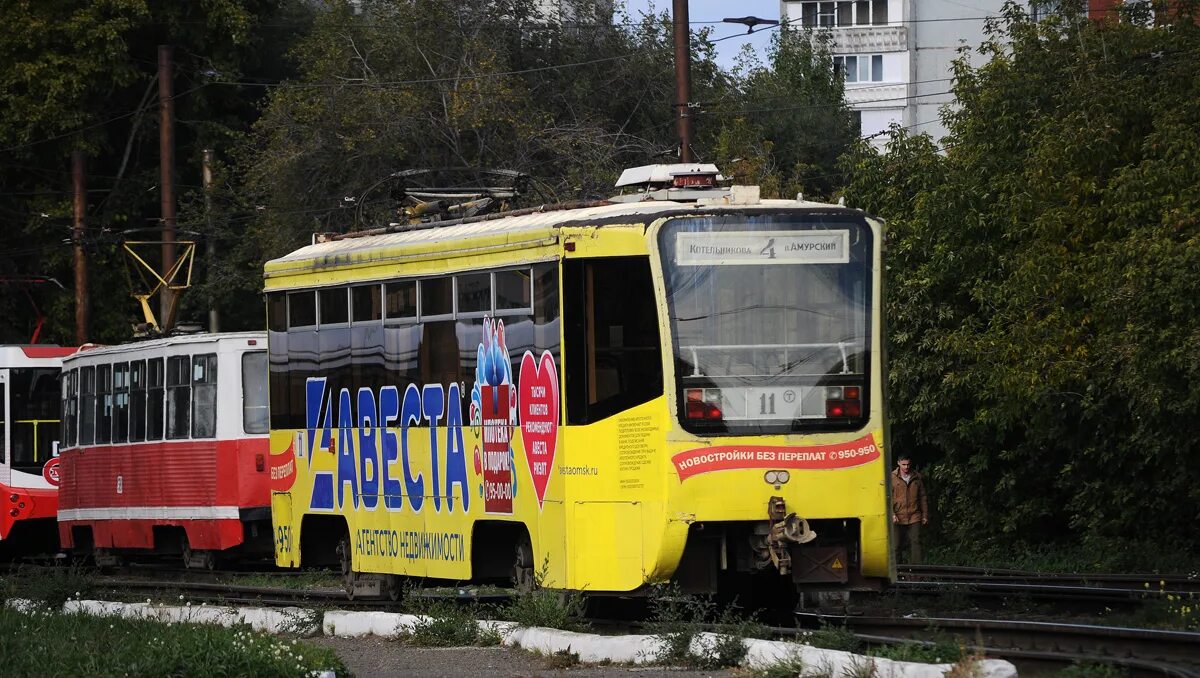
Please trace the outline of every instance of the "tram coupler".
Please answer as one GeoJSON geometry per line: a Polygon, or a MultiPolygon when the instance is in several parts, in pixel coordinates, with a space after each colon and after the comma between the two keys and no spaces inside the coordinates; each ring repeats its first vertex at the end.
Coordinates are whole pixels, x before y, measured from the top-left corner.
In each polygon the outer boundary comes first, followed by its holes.
{"type": "Polygon", "coordinates": [[[794,513],[788,513],[785,500],[781,497],[773,496],[768,501],[767,509],[768,521],[764,523],[755,524],[752,542],[756,566],[760,569],[764,569],[768,566],[774,566],[780,574],[785,575],[793,572],[792,545],[800,545],[813,541],[818,536],[810,528],[808,522],[794,513]]]}

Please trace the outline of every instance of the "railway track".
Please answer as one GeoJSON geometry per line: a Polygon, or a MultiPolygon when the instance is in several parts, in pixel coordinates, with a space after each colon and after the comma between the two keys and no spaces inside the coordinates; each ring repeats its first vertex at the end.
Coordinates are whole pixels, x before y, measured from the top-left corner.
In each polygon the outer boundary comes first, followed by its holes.
{"type": "Polygon", "coordinates": [[[1164,675],[1192,678],[1200,677],[1200,633],[1066,623],[1014,620],[916,616],[884,617],[801,613],[796,616],[798,623],[805,626],[836,625],[845,627],[868,642],[923,641],[933,634],[953,637],[968,647],[982,650],[988,655],[1011,660],[1019,664],[1023,662],[1047,662],[1054,663],[1093,662],[1121,666],[1140,675],[1164,675]]]}
{"type": "MultiPolygon", "coordinates": [[[[795,638],[799,628],[830,624],[844,626],[871,645],[929,641],[930,635],[952,636],[969,648],[1025,665],[1063,666],[1078,662],[1100,662],[1122,667],[1137,675],[1163,675],[1184,678],[1200,678],[1200,633],[1037,621],[926,616],[895,617],[798,613],[796,627],[774,627],[770,630],[780,638],[795,638]]],[[[240,585],[208,582],[105,578],[97,587],[131,594],[135,592],[182,592],[190,601],[267,606],[304,606],[352,609],[397,609],[394,603],[376,600],[347,600],[344,589],[329,587],[294,588],[240,585]]],[[[409,592],[412,597],[500,604],[511,597],[510,591],[480,591],[469,588],[446,587],[409,592]]],[[[643,627],[636,621],[607,624],[611,629],[622,627],[631,631],[643,627]]],[[[594,620],[603,627],[604,620],[594,620]]]]}
{"type": "Polygon", "coordinates": [[[1200,595],[1200,573],[1182,574],[1154,574],[1150,573],[1132,574],[1102,573],[1050,573],[998,568],[932,565],[899,565],[897,569],[901,582],[918,583],[933,581],[944,583],[993,584],[1019,584],[1129,591],[1155,595],[1200,595]]]}

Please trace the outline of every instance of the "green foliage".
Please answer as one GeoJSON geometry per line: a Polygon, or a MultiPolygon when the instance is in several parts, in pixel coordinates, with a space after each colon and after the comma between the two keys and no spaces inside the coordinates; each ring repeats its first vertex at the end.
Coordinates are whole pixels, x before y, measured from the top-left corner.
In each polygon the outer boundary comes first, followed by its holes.
{"type": "Polygon", "coordinates": [[[6,675],[19,676],[47,675],[47,658],[53,657],[53,672],[57,675],[127,676],[208,676],[231,675],[280,676],[312,675],[315,671],[332,670],[342,676],[346,669],[332,650],[280,639],[244,628],[230,628],[201,624],[165,624],[153,621],[40,612],[24,613],[0,607],[0,656],[4,657],[6,675]]]}
{"type": "Polygon", "coordinates": [[[772,33],[767,65],[760,64],[752,53],[747,53],[734,73],[734,86],[739,96],[734,101],[714,106],[711,114],[723,120],[713,145],[718,165],[735,183],[760,185],[765,197],[792,198],[802,192],[811,198],[832,196],[841,183],[841,175],[835,171],[837,159],[852,147],[858,135],[857,126],[845,102],[842,76],[833,69],[830,35],[784,27],[772,33]]]}
{"type": "Polygon", "coordinates": [[[720,610],[710,597],[684,593],[675,583],[654,585],[650,597],[650,620],[646,627],[659,638],[660,646],[657,661],[664,664],[681,665],[704,670],[710,670],[736,666],[745,659],[748,649],[744,641],[749,637],[764,635],[761,625],[747,619],[740,618],[732,606],[720,610]],[[701,642],[695,642],[701,631],[716,634],[701,642]]]}
{"type": "Polygon", "coordinates": [[[846,627],[828,624],[822,624],[819,629],[801,631],[796,638],[800,642],[815,647],[857,653],[862,649],[862,640],[846,627]]]}
{"type": "Polygon", "coordinates": [[[938,664],[959,662],[965,655],[964,648],[952,639],[943,639],[931,643],[905,642],[899,644],[872,648],[867,652],[870,656],[900,661],[938,664]]]}
{"type": "Polygon", "coordinates": [[[490,632],[482,633],[476,620],[473,609],[460,606],[451,601],[429,604],[422,613],[423,617],[415,623],[412,632],[408,636],[408,641],[415,645],[435,647],[459,647],[483,644],[495,646],[495,634],[490,632]]]}
{"type": "Polygon", "coordinates": [[[1083,664],[1076,664],[1051,674],[1051,678],[1123,678],[1129,674],[1118,666],[1094,663],[1087,663],[1083,664]]]}
{"type": "Polygon", "coordinates": [[[534,586],[528,590],[519,589],[516,596],[500,613],[503,617],[527,627],[539,627],[578,631],[586,630],[588,626],[585,617],[586,599],[581,592],[550,589],[544,588],[549,569],[548,558],[534,574],[534,586]]]}
{"type": "Polygon", "coordinates": [[[51,568],[19,569],[11,575],[0,579],[0,591],[5,599],[12,598],[23,598],[39,601],[49,608],[60,609],[67,600],[80,598],[89,595],[96,585],[94,575],[89,568],[77,566],[51,568]]]}
{"type": "Polygon", "coordinates": [[[946,112],[949,134],[940,147],[896,129],[884,155],[863,146],[844,160],[850,202],[888,218],[890,396],[893,404],[893,450],[913,453],[926,465],[943,541],[1002,551],[1017,543],[1073,542],[1097,549],[1142,533],[1195,554],[1197,542],[1185,519],[1200,512],[1200,467],[1193,463],[1194,435],[1186,424],[1200,409],[1200,312],[1200,198],[1193,189],[1200,181],[1200,83],[1195,77],[1200,30],[1189,18],[1161,26],[1089,21],[1068,11],[1038,25],[1012,3],[990,27],[981,65],[956,64],[957,107],[946,112]]]}
{"type": "MultiPolygon", "coordinates": [[[[41,340],[68,343],[73,339],[72,253],[68,243],[73,214],[69,156],[74,149],[86,152],[87,199],[84,240],[92,294],[91,339],[100,343],[128,339],[131,322],[139,314],[130,293],[118,244],[122,231],[158,226],[160,193],[157,63],[159,45],[173,45],[176,177],[181,239],[224,236],[224,204],[217,202],[212,227],[200,210],[200,148],[211,148],[222,158],[255,116],[260,88],[246,89],[234,84],[248,71],[256,78],[281,77],[281,48],[314,8],[301,0],[216,0],[200,3],[154,3],[143,0],[107,0],[85,3],[50,0],[35,2],[11,2],[0,4],[0,53],[6,66],[0,74],[0,210],[6,221],[6,241],[0,245],[0,266],[8,280],[0,286],[0,337],[6,342],[28,342],[34,325],[33,301],[48,318],[41,340]],[[16,282],[25,277],[52,277],[64,286],[16,282]]],[[[213,297],[202,293],[185,300],[185,317],[213,297]]],[[[255,326],[261,326],[262,310],[254,312],[255,326]]],[[[253,306],[230,302],[231,310],[253,306]]],[[[147,255],[157,266],[158,252],[147,255]]]]}

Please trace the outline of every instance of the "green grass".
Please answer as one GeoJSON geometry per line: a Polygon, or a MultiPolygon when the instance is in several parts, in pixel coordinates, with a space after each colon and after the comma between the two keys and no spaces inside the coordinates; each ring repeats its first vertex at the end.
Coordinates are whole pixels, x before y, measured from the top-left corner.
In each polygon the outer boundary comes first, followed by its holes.
{"type": "Polygon", "coordinates": [[[961,660],[965,656],[964,648],[952,639],[942,639],[929,644],[910,642],[887,646],[871,648],[867,653],[871,656],[899,661],[937,664],[948,663],[952,664],[961,660]]]}
{"type": "Polygon", "coordinates": [[[4,657],[4,675],[13,677],[72,676],[119,677],[193,676],[202,678],[234,675],[279,676],[311,675],[313,671],[333,670],[346,676],[346,668],[332,651],[298,641],[281,639],[243,627],[233,628],[200,624],[166,624],[155,621],[73,615],[50,612],[21,613],[7,608],[0,608],[0,657],[4,657]]]}
{"type": "Polygon", "coordinates": [[[42,601],[49,607],[59,608],[69,599],[88,596],[96,587],[95,577],[89,568],[70,566],[58,568],[38,568],[34,569],[18,568],[15,572],[0,579],[0,595],[4,598],[24,598],[42,601]]]}
{"type": "Polygon", "coordinates": [[[822,625],[819,629],[801,631],[797,637],[798,642],[818,648],[837,650],[856,653],[862,649],[862,641],[852,632],[845,627],[833,625],[822,625]]]}

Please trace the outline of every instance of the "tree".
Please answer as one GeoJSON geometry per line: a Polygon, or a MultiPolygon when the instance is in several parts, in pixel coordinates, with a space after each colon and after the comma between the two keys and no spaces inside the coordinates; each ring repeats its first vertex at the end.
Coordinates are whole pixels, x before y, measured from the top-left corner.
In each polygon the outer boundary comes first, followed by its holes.
{"type": "Polygon", "coordinates": [[[930,454],[951,536],[983,544],[1074,540],[1097,544],[1141,534],[1196,549],[1191,523],[1200,513],[1200,467],[1189,423],[1200,411],[1200,301],[1200,199],[1190,187],[1200,185],[1200,81],[1195,80],[1200,28],[1181,13],[1155,28],[1130,20],[1139,8],[1129,7],[1123,21],[1093,22],[1067,12],[1038,24],[1010,3],[980,50],[990,59],[977,69],[962,61],[956,65],[956,108],[945,112],[949,133],[943,148],[896,129],[887,153],[880,155],[863,146],[843,162],[852,179],[846,193],[853,202],[890,219],[888,315],[897,447],[930,454]]]}
{"type": "Polygon", "coordinates": [[[719,165],[742,182],[762,184],[765,195],[790,198],[801,192],[813,197],[831,197],[843,181],[836,169],[837,159],[851,148],[858,136],[857,124],[845,101],[843,76],[834,68],[828,34],[794,29],[784,24],[771,38],[767,65],[760,64],[751,51],[747,52],[735,74],[737,96],[723,104],[715,105],[709,115],[723,119],[715,146],[719,165]]]}
{"type": "MultiPolygon", "coordinates": [[[[203,3],[153,3],[142,0],[102,0],[87,3],[47,0],[3,3],[0,18],[7,30],[0,37],[0,55],[7,67],[0,72],[0,176],[6,189],[0,197],[0,214],[7,220],[6,241],[0,252],[0,268],[13,275],[51,275],[71,287],[71,251],[69,244],[72,210],[68,156],[77,148],[88,153],[88,246],[93,298],[105,302],[93,304],[93,340],[109,342],[127,338],[136,309],[124,277],[117,241],[124,230],[158,226],[157,49],[161,43],[175,46],[178,184],[184,203],[199,184],[199,148],[213,148],[222,154],[255,115],[254,96],[222,83],[235,81],[249,68],[278,78],[278,47],[289,32],[271,24],[307,12],[305,3],[290,4],[273,0],[219,0],[203,3]]],[[[50,316],[45,339],[62,342],[73,341],[73,300],[68,292],[38,297],[50,316]]],[[[8,319],[29,317],[25,301],[11,288],[0,289],[0,331],[6,341],[28,341],[28,324],[8,319]]],[[[199,228],[204,224],[181,212],[180,229],[199,228]]]]}

